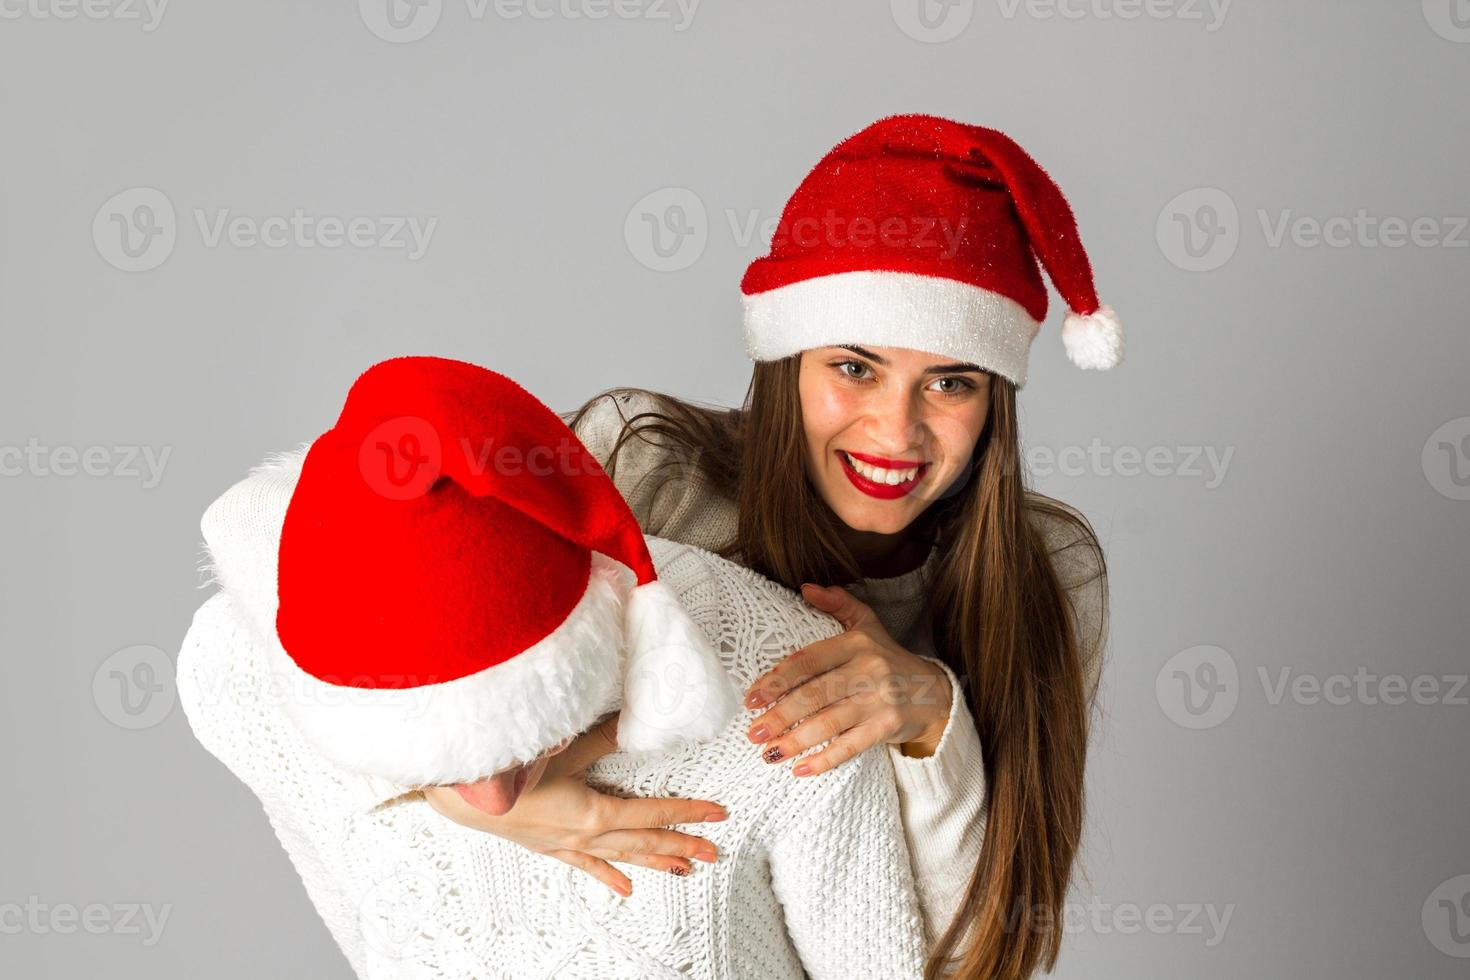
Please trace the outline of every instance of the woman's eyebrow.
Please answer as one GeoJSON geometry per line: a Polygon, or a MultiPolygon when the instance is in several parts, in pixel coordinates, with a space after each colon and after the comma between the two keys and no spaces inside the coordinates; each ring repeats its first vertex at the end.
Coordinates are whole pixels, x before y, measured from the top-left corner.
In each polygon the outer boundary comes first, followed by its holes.
{"type": "Polygon", "coordinates": [[[983,369],[974,364],[966,363],[957,363],[945,365],[933,366],[925,369],[924,374],[932,374],[941,373],[945,374],[956,373],[985,373],[983,369]]]}
{"type": "MultiPolygon", "coordinates": [[[[971,363],[954,363],[952,364],[931,366],[924,370],[922,374],[984,373],[980,367],[971,363]]],[[[835,345],[870,359],[882,366],[887,366],[888,362],[880,356],[857,345],[845,345],[835,345]]]]}

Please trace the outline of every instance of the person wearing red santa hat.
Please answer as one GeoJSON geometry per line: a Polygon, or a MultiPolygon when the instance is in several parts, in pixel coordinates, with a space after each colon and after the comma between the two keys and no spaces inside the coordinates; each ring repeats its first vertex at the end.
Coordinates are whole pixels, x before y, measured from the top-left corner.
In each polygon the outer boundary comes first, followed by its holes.
{"type": "MultiPolygon", "coordinates": [[[[1049,310],[1044,271],[1067,304],[1059,333],[1068,361],[1087,372],[1114,369],[1123,359],[1121,319],[1098,297],[1073,212],[1052,178],[1013,139],[997,130],[925,114],[882,118],[842,141],[817,162],[787,201],[767,254],[752,261],[741,283],[745,350],[756,365],[743,408],[725,411],[633,389],[587,403],[573,422],[624,491],[647,532],[714,550],[794,589],[842,622],[847,632],[796,651],[747,689],[748,738],[768,762],[794,761],[794,777],[818,776],[874,746],[886,744],[893,761],[935,969],[948,964],[963,978],[1022,978],[1055,963],[1062,933],[1015,909],[1060,915],[1082,830],[1084,759],[1107,629],[1106,568],[1098,538],[1079,511],[1029,489],[1021,458],[1016,395],[1028,382],[1030,351],[1049,310]]],[[[533,797],[518,819],[542,815],[533,797]]]]}
{"type": "MultiPolygon", "coordinates": [[[[996,130],[927,114],[883,117],[835,145],[801,181],[783,211],[768,253],[751,263],[741,284],[744,342],[755,367],[743,406],[725,410],[631,388],[597,396],[569,417],[571,428],[612,478],[645,533],[715,552],[795,590],[846,627],[843,633],[798,650],[747,689],[748,737],[763,761],[790,766],[793,778],[817,777],[882,744],[892,761],[932,965],[953,961],[958,976],[1022,978],[1055,963],[1062,931],[1044,927],[1061,913],[1082,831],[1084,758],[1107,632],[1107,567],[1095,533],[1079,511],[1030,489],[1021,458],[1017,394],[1027,385],[1031,348],[1049,309],[1043,271],[1067,303],[1059,334],[1069,361],[1088,372],[1115,368],[1125,352],[1121,321],[1099,298],[1073,213],[1053,179],[1012,138],[996,130]]],[[[484,827],[511,841],[577,850],[588,829],[561,801],[581,786],[578,773],[556,771],[484,827]]],[[[584,869],[615,889],[626,882],[606,861],[582,855],[584,869]]],[[[649,824],[599,822],[593,834],[615,834],[649,824]]],[[[216,532],[253,540],[259,531],[233,526],[216,532]]],[[[651,855],[666,844],[650,835],[639,842],[651,855]]]]}
{"type": "Polygon", "coordinates": [[[737,710],[737,692],[706,638],[659,579],[635,517],[605,473],[559,417],[513,380],[474,364],[435,357],[401,357],[369,367],[353,385],[335,425],[310,446],[286,510],[279,540],[276,615],[269,646],[273,670],[298,695],[286,700],[287,713],[320,752],[341,767],[410,788],[460,784],[464,798],[491,815],[505,813],[544,770],[547,759],[610,712],[618,710],[617,741],[625,751],[657,751],[715,736],[737,710]]]}

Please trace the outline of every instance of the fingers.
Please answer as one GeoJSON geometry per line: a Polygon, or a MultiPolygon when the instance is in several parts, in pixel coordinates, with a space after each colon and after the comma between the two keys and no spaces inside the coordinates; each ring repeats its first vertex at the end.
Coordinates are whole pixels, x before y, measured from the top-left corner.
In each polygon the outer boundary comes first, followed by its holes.
{"type": "Polygon", "coordinates": [[[747,691],[746,708],[757,708],[776,702],[810,679],[828,671],[850,659],[853,653],[852,644],[845,633],[797,649],[756,680],[747,691]]]}
{"type": "Polygon", "coordinates": [[[715,844],[702,838],[673,831],[651,829],[635,831],[616,831],[601,835],[595,840],[589,851],[612,860],[628,861],[661,870],[677,867],[687,874],[691,858],[712,864],[717,860],[718,850],[715,844]]]}
{"type": "Polygon", "coordinates": [[[846,671],[830,670],[793,689],[773,707],[753,719],[748,728],[747,736],[753,743],[762,744],[781,736],[799,721],[849,697],[853,693],[846,671]]]}
{"type": "Polygon", "coordinates": [[[726,819],[729,814],[718,804],[707,801],[670,798],[628,799],[606,797],[602,799],[599,830],[603,833],[625,830],[666,827],[681,824],[716,822],[726,819]]]}
{"type": "MultiPolygon", "coordinates": [[[[766,743],[762,757],[768,764],[790,759],[823,742],[833,740],[873,719],[870,708],[848,699],[839,701],[806,718],[790,730],[766,743]]],[[[864,738],[873,740],[869,744],[882,740],[879,725],[865,725],[864,738]]]]}
{"type": "Polygon", "coordinates": [[[803,583],[801,590],[803,597],[813,605],[837,619],[847,631],[878,622],[877,616],[869,606],[855,598],[845,589],[840,586],[821,586],[814,583],[803,583]]]}
{"type": "Polygon", "coordinates": [[[793,769],[793,775],[800,777],[815,776],[841,765],[884,739],[881,733],[873,725],[862,724],[845,732],[821,751],[800,760],[793,769]]]}
{"type": "Polygon", "coordinates": [[[607,716],[571,742],[565,749],[550,757],[547,771],[551,774],[567,774],[581,771],[591,766],[593,762],[617,749],[616,733],[620,712],[615,712],[607,716]]]}
{"type": "Polygon", "coordinates": [[[585,872],[604,884],[616,893],[625,897],[630,896],[632,892],[632,882],[628,877],[615,869],[607,861],[579,851],[571,850],[554,850],[549,855],[585,872]]]}

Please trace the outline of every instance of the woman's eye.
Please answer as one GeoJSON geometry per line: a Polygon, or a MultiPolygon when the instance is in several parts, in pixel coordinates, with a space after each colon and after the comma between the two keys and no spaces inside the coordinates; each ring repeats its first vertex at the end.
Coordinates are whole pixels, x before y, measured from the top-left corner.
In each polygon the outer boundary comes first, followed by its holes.
{"type": "Polygon", "coordinates": [[[855,380],[862,380],[862,372],[867,371],[867,365],[857,361],[849,360],[837,363],[838,370],[844,374],[844,376],[855,380]],[[857,371],[850,371],[849,368],[853,368],[857,371]]]}
{"type": "Polygon", "coordinates": [[[967,380],[956,377],[945,377],[940,379],[935,383],[942,384],[949,382],[955,386],[947,390],[942,390],[941,393],[948,396],[954,397],[963,395],[974,389],[975,386],[967,380]]]}

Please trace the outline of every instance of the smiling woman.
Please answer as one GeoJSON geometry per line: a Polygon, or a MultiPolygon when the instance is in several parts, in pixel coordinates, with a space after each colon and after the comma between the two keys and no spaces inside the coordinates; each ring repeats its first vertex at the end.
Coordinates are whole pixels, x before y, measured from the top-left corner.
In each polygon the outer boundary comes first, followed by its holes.
{"type": "Polygon", "coordinates": [[[799,390],[808,447],[807,467],[823,498],[830,502],[842,523],[841,532],[858,555],[881,560],[884,547],[863,549],[861,533],[895,536],[929,507],[969,474],[974,451],[988,416],[990,376],[974,364],[954,364],[941,357],[895,347],[874,351],[853,344],[802,352],[799,390]]]}
{"type": "Polygon", "coordinates": [[[883,119],[837,145],[808,175],[787,204],[769,254],[753,261],[742,282],[746,350],[756,364],[741,408],[714,409],[647,392],[622,392],[584,404],[572,423],[625,495],[646,532],[698,544],[792,588],[843,626],[845,632],[795,650],[747,689],[751,740],[768,764],[801,757],[792,775],[816,776],[884,744],[893,763],[930,949],[928,976],[1020,980],[1055,964],[1063,936],[1043,923],[1059,921],[1082,831],[1084,761],[1106,630],[1106,571],[1097,537],[1080,513],[1025,487],[1015,397],[1026,381],[1029,350],[1048,309],[1043,267],[1069,304],[1061,336],[1069,358],[1081,368],[1109,369],[1123,357],[1122,327],[1110,308],[1099,303],[1071,211],[1051,179],[1018,145],[996,130],[911,114],[883,119]],[[949,250],[913,235],[851,241],[792,234],[804,222],[851,229],[860,216],[872,227],[964,227],[949,250]]]}

